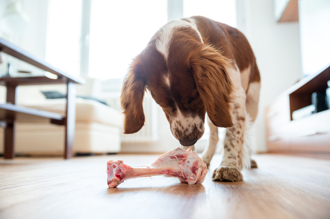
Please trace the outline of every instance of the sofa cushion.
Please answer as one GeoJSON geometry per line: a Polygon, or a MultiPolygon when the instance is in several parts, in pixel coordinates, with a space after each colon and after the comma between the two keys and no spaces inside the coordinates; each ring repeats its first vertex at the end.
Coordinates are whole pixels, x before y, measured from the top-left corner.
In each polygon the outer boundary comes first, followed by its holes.
{"type": "MultiPolygon", "coordinates": [[[[118,111],[110,107],[95,101],[76,98],[76,122],[83,122],[87,123],[94,122],[116,126],[121,128],[123,124],[123,115],[118,111]]],[[[25,101],[20,103],[19,105],[36,109],[57,113],[64,115],[65,111],[66,99],[46,99],[45,100],[29,101],[25,101]]]]}
{"type": "MultiPolygon", "coordinates": [[[[16,141],[15,149],[16,153],[27,155],[41,155],[39,156],[48,155],[63,155],[64,149],[64,126],[60,126],[43,123],[18,123],[16,129],[16,141]]],[[[115,153],[120,151],[121,144],[120,137],[121,129],[111,125],[96,123],[76,123],[73,150],[74,153],[115,153]]],[[[0,139],[3,139],[4,130],[0,127],[0,139]]],[[[0,153],[3,153],[3,142],[0,141],[0,153]]]]}
{"type": "MultiPolygon", "coordinates": [[[[41,92],[45,97],[47,99],[62,99],[66,98],[66,94],[56,91],[41,91],[41,92]]],[[[89,100],[93,100],[105,105],[109,105],[107,103],[97,98],[89,96],[81,96],[77,95],[77,98],[85,99],[89,100]]]]}

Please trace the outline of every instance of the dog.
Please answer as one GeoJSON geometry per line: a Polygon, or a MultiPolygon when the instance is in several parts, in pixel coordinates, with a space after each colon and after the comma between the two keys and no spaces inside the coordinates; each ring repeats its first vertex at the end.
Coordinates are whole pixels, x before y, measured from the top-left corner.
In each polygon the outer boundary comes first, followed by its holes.
{"type": "Polygon", "coordinates": [[[193,146],[202,136],[204,132],[204,124],[206,112],[208,117],[208,122],[211,132],[209,142],[202,155],[203,161],[209,166],[219,140],[218,135],[218,127],[226,127],[223,157],[219,167],[214,170],[212,179],[219,181],[242,181],[243,177],[240,171],[245,167],[256,167],[256,163],[250,159],[248,132],[257,115],[261,80],[255,57],[251,47],[245,36],[238,30],[225,24],[200,16],[192,17],[170,22],[159,29],[149,42],[146,47],[132,62],[122,88],[121,103],[125,115],[124,124],[124,134],[134,133],[140,130],[144,124],[145,119],[142,102],[146,89],[148,89],[155,102],[161,106],[169,123],[172,135],[184,146],[193,146]]]}

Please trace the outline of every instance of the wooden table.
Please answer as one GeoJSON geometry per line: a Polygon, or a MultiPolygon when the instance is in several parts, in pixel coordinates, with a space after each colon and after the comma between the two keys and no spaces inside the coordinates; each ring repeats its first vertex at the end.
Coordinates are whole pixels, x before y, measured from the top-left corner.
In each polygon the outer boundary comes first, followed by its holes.
{"type": "Polygon", "coordinates": [[[13,159],[15,156],[15,136],[16,122],[21,121],[30,122],[44,120],[48,120],[53,124],[65,126],[65,143],[64,141],[65,149],[64,158],[68,159],[72,157],[72,147],[74,138],[75,124],[75,112],[76,108],[75,104],[76,90],[75,84],[84,84],[84,79],[72,76],[52,66],[44,61],[0,38],[0,51],[12,56],[23,61],[41,69],[57,75],[58,79],[51,79],[45,76],[23,77],[8,77],[0,78],[0,85],[6,86],[7,90],[6,99],[6,104],[0,104],[0,125],[5,128],[4,132],[4,159],[13,159]],[[67,100],[65,116],[59,114],[18,106],[16,104],[16,91],[18,86],[37,85],[44,85],[47,84],[66,84],[67,86],[66,100],[67,100]]]}

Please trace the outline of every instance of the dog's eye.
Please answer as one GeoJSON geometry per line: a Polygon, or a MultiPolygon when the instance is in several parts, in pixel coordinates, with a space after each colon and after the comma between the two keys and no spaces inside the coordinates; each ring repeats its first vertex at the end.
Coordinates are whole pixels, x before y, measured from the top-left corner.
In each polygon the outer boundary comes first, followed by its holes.
{"type": "Polygon", "coordinates": [[[188,104],[189,104],[193,103],[194,99],[192,98],[188,98],[188,104]]]}

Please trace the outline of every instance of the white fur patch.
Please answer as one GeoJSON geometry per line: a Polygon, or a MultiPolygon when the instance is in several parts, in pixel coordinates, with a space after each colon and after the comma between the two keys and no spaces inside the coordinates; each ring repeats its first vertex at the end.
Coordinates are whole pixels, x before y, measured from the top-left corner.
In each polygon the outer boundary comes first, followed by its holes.
{"type": "Polygon", "coordinates": [[[247,68],[240,72],[241,82],[242,88],[243,86],[244,91],[248,91],[247,90],[249,83],[250,73],[250,69],[251,69],[249,65],[247,68]]]}
{"type": "Polygon", "coordinates": [[[204,43],[204,42],[200,33],[198,30],[195,19],[193,18],[185,18],[185,19],[190,21],[192,25],[192,27],[197,33],[202,43],[204,43]]]}
{"type": "Polygon", "coordinates": [[[195,127],[201,132],[204,132],[204,128],[203,121],[199,116],[193,117],[187,117],[183,115],[179,109],[178,110],[176,117],[172,118],[171,126],[171,130],[173,134],[177,131],[176,130],[180,131],[186,135],[184,136],[186,136],[192,133],[195,127]]]}
{"type": "Polygon", "coordinates": [[[239,70],[237,66],[235,64],[235,68],[227,68],[226,70],[232,82],[234,90],[233,91],[231,95],[234,100],[237,100],[238,97],[241,101],[241,99],[245,99],[246,97],[245,92],[241,84],[241,75],[239,70]]]}
{"type": "Polygon", "coordinates": [[[251,84],[250,82],[249,88],[247,94],[246,105],[246,109],[249,114],[251,117],[251,121],[254,122],[257,116],[258,110],[259,97],[260,93],[260,89],[261,85],[260,82],[252,82],[251,84]]]}
{"type": "MultiPolygon", "coordinates": [[[[241,84],[241,77],[240,72],[237,66],[235,64],[235,68],[230,68],[226,69],[227,72],[231,80],[233,85],[233,89],[231,94],[230,95],[231,98],[233,102],[229,104],[230,106],[230,110],[231,114],[234,112],[235,104],[240,106],[239,110],[238,108],[237,110],[241,116],[245,116],[245,108],[246,94],[241,84]]],[[[235,119],[232,114],[232,121],[235,122],[235,119]]]]}
{"type": "Polygon", "coordinates": [[[248,92],[247,93],[247,97],[256,102],[260,101],[259,100],[260,89],[261,85],[260,82],[253,82],[251,83],[250,83],[248,92]]]}
{"type": "Polygon", "coordinates": [[[164,79],[165,83],[168,87],[170,87],[170,83],[169,76],[168,75],[164,75],[164,79]]]}
{"type": "MultiPolygon", "coordinates": [[[[201,36],[195,24],[196,23],[192,23],[182,20],[178,20],[176,21],[172,21],[163,26],[159,31],[158,36],[158,38],[156,42],[156,47],[159,52],[164,55],[165,60],[169,59],[168,58],[169,49],[172,38],[173,33],[175,29],[182,27],[189,27],[195,30],[200,37],[201,37],[201,36]]],[[[202,37],[201,39],[202,42],[202,37]]]]}

